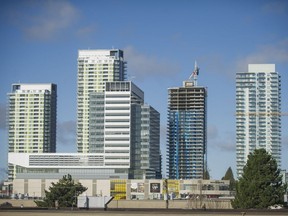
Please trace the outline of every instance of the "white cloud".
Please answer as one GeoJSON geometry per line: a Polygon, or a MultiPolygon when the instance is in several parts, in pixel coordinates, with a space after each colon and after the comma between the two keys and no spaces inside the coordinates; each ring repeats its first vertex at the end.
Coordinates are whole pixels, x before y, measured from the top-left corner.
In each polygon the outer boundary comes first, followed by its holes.
{"type": "Polygon", "coordinates": [[[76,145],[76,122],[74,121],[66,121],[57,124],[57,146],[58,144],[63,145],[76,145]]]}
{"type": "Polygon", "coordinates": [[[220,136],[218,134],[218,128],[214,126],[208,126],[208,141],[207,146],[208,144],[208,149],[217,149],[221,151],[228,152],[235,152],[236,148],[235,139],[235,132],[229,131],[230,132],[226,132],[220,136]]]}
{"type": "Polygon", "coordinates": [[[227,141],[223,141],[223,142],[217,144],[217,148],[218,148],[222,151],[231,152],[235,152],[236,148],[236,146],[235,142],[229,141],[231,142],[227,141]]]}
{"type": "Polygon", "coordinates": [[[161,124],[160,127],[160,148],[163,160],[164,158],[165,160],[162,161],[166,163],[166,155],[167,140],[166,142],[167,138],[167,130],[166,125],[161,124]]]}
{"type": "Polygon", "coordinates": [[[33,1],[24,1],[19,3],[18,7],[14,7],[10,8],[10,19],[13,15],[13,19],[16,24],[24,33],[27,38],[32,39],[45,40],[50,39],[56,36],[74,24],[79,16],[78,10],[69,2],[65,0],[61,0],[53,1],[54,0],[37,1],[31,0],[33,1]],[[21,9],[25,6],[25,10],[21,9]]]}
{"type": "Polygon", "coordinates": [[[141,79],[145,79],[145,77],[150,77],[152,74],[155,79],[155,76],[163,76],[163,78],[168,77],[170,77],[175,75],[180,72],[179,66],[175,63],[174,63],[167,59],[162,59],[156,56],[152,56],[146,55],[135,50],[132,46],[127,46],[129,47],[124,48],[125,55],[125,59],[129,62],[128,65],[128,70],[130,75],[135,76],[138,80],[141,79]]]}
{"type": "Polygon", "coordinates": [[[6,126],[6,106],[4,104],[0,104],[0,130],[5,130],[6,126]]]}
{"type": "Polygon", "coordinates": [[[275,14],[283,14],[287,13],[288,9],[288,6],[287,1],[272,1],[268,3],[263,6],[262,8],[264,12],[275,14]]]}
{"type": "Polygon", "coordinates": [[[253,64],[274,63],[288,63],[288,39],[286,39],[274,44],[264,45],[260,47],[254,52],[250,54],[245,57],[238,60],[236,64],[237,70],[237,72],[240,72],[247,71],[248,64],[255,63],[253,64]]]}
{"type": "Polygon", "coordinates": [[[198,58],[197,61],[200,62],[200,74],[201,72],[201,66],[205,69],[205,73],[215,74],[222,75],[227,78],[228,78],[234,82],[235,80],[235,76],[236,72],[245,72],[248,68],[248,64],[269,64],[269,63],[273,64],[288,63],[288,39],[283,39],[283,40],[276,42],[273,44],[268,44],[259,46],[253,51],[237,59],[231,61],[227,61],[228,56],[224,56],[220,54],[206,54],[198,58]]]}
{"type": "Polygon", "coordinates": [[[210,140],[210,139],[212,140],[218,137],[218,130],[216,126],[212,125],[208,125],[207,134],[208,139],[210,140]]]}
{"type": "Polygon", "coordinates": [[[282,146],[286,148],[288,148],[288,135],[286,135],[282,137],[282,146]]]}
{"type": "Polygon", "coordinates": [[[225,57],[221,54],[217,53],[209,53],[211,54],[206,54],[197,58],[197,62],[199,62],[200,70],[200,75],[201,73],[201,67],[204,68],[204,73],[207,74],[221,75],[222,76],[231,79],[229,80],[234,80],[235,76],[234,76],[236,72],[235,73],[235,68],[232,63],[227,61],[225,57]]]}
{"type": "Polygon", "coordinates": [[[77,30],[76,34],[80,37],[83,37],[88,36],[92,33],[96,31],[96,28],[93,26],[86,26],[84,27],[83,27],[77,30]]]}

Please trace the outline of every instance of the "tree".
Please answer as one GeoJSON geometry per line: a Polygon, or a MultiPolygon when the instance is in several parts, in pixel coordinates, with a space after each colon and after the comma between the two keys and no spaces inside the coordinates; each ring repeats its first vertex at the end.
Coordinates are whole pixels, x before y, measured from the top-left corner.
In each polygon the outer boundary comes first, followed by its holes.
{"type": "Polygon", "coordinates": [[[57,202],[58,207],[71,207],[75,205],[76,205],[77,199],[78,196],[87,190],[87,188],[82,186],[83,185],[79,182],[75,183],[70,174],[66,175],[56,183],[52,182],[52,186],[49,187],[49,191],[45,190],[45,198],[41,201],[35,201],[36,205],[40,207],[55,207],[55,201],[58,201],[57,202]]]}
{"type": "Polygon", "coordinates": [[[229,167],[226,172],[224,176],[223,178],[222,176],[222,180],[230,180],[230,188],[229,186],[230,191],[234,191],[235,189],[235,181],[234,176],[232,170],[232,169],[233,168],[229,167]]]}
{"type": "Polygon", "coordinates": [[[210,179],[210,175],[208,169],[206,169],[204,170],[203,179],[208,180],[210,179]]]}
{"type": "Polygon", "coordinates": [[[263,149],[256,149],[253,153],[248,156],[247,164],[243,167],[243,175],[236,184],[236,195],[234,201],[232,201],[232,206],[235,208],[243,208],[248,209],[252,208],[263,209],[276,204],[284,204],[284,196],[286,189],[286,184],[282,184],[282,176],[280,173],[280,169],[277,168],[277,163],[275,159],[263,149]]]}

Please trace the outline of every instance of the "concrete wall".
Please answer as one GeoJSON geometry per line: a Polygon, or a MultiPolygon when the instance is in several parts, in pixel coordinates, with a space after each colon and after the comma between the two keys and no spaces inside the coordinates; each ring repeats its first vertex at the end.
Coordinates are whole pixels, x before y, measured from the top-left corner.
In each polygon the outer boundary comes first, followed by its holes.
{"type": "Polygon", "coordinates": [[[37,206],[34,201],[35,200],[26,200],[10,199],[0,199],[0,204],[5,203],[7,202],[12,204],[13,207],[20,207],[21,205],[21,204],[25,207],[37,207],[37,206]]]}
{"type": "Polygon", "coordinates": [[[82,179],[78,181],[83,185],[83,186],[88,188],[84,193],[84,195],[91,196],[110,196],[110,180],[95,180],[97,179],[91,180],[82,180],[82,179]]]}
{"type": "MultiPolygon", "coordinates": [[[[169,200],[168,208],[175,209],[198,209],[202,208],[205,203],[206,210],[207,209],[232,209],[231,203],[230,200],[208,200],[200,202],[201,201],[183,200],[169,200]]],[[[113,200],[108,204],[108,208],[162,208],[166,208],[166,201],[162,200],[113,200]]]]}
{"type": "MultiPolygon", "coordinates": [[[[202,205],[200,201],[186,200],[169,200],[169,208],[172,209],[199,209],[205,204],[206,209],[232,209],[231,202],[228,200],[212,200],[202,201],[202,205]]],[[[113,200],[108,204],[108,208],[147,208],[166,208],[166,201],[162,200],[113,200]]],[[[22,203],[24,207],[36,207],[36,205],[33,200],[21,200],[1,199],[0,204],[7,202],[11,203],[14,207],[20,207],[22,203]]]]}
{"type": "Polygon", "coordinates": [[[36,197],[34,196],[39,197],[40,197],[42,193],[41,189],[42,188],[38,186],[41,185],[41,179],[32,179],[26,182],[28,183],[26,183],[28,186],[25,191],[25,193],[27,193],[31,196],[36,197]]]}
{"type": "Polygon", "coordinates": [[[110,196],[110,180],[97,180],[97,186],[96,195],[105,196],[110,196]]]}

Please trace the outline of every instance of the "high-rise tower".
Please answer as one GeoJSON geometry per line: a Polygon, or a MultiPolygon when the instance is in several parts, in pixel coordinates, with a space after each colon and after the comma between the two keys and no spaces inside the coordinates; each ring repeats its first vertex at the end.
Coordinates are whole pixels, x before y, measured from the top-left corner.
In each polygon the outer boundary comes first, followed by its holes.
{"type": "Polygon", "coordinates": [[[167,133],[168,147],[168,153],[167,157],[168,161],[168,173],[170,179],[197,179],[203,178],[204,171],[206,170],[207,150],[206,151],[207,140],[206,135],[207,131],[206,127],[207,115],[206,111],[207,107],[206,101],[207,95],[207,91],[205,87],[197,86],[197,77],[199,73],[199,69],[195,62],[195,68],[189,80],[183,82],[183,87],[168,88],[168,129],[167,133]]]}
{"type": "MultiPolygon", "coordinates": [[[[8,119],[9,152],[20,153],[47,153],[56,152],[56,130],[57,96],[57,86],[54,84],[12,84],[12,91],[8,95],[9,100],[8,119]]],[[[13,169],[9,166],[9,179],[13,178],[13,169]]]]}
{"type": "Polygon", "coordinates": [[[89,153],[90,151],[89,140],[91,135],[90,130],[89,122],[94,120],[90,120],[91,114],[90,110],[91,100],[97,100],[96,93],[100,92],[104,92],[105,88],[105,83],[108,81],[121,81],[125,80],[126,72],[126,63],[124,60],[124,55],[122,50],[116,49],[110,50],[79,50],[78,55],[78,70],[77,105],[77,148],[79,153],[89,153]]]}
{"type": "MultiPolygon", "coordinates": [[[[103,165],[107,168],[113,168],[115,173],[127,173],[127,177],[132,179],[147,178],[157,178],[161,177],[160,158],[160,134],[159,130],[160,120],[160,114],[152,107],[144,103],[144,92],[130,81],[115,81],[111,82],[106,82],[104,92],[92,93],[90,98],[89,145],[89,152],[103,154],[104,161],[103,165]]],[[[109,171],[102,171],[106,173],[109,171]]]]}
{"type": "Polygon", "coordinates": [[[236,138],[237,174],[238,178],[241,176],[249,154],[253,152],[255,149],[264,148],[269,153],[270,153],[277,162],[279,167],[281,164],[281,92],[280,75],[275,70],[275,64],[248,64],[248,72],[240,72],[236,74],[236,138]]]}

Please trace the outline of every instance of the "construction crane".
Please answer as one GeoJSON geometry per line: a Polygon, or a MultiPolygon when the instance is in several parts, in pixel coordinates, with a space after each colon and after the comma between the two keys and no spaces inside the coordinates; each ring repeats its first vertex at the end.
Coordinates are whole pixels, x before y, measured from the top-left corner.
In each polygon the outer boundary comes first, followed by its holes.
{"type": "Polygon", "coordinates": [[[199,70],[201,69],[197,66],[197,62],[195,61],[194,69],[192,73],[189,78],[189,80],[192,80],[195,87],[196,85],[197,87],[197,77],[199,74],[199,70]]]}
{"type": "Polygon", "coordinates": [[[236,112],[236,114],[234,115],[239,116],[288,116],[288,112],[236,112]]]}

